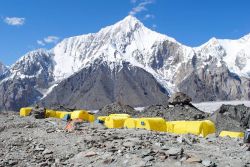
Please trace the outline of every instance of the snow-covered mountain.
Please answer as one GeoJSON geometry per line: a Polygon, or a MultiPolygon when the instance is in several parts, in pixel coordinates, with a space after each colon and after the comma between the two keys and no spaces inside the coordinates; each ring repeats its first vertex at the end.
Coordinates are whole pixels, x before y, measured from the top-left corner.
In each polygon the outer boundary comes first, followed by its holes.
{"type": "MultiPolygon", "coordinates": [[[[167,90],[166,94],[178,91],[182,91],[187,93],[193,97],[195,101],[214,100],[243,99],[248,99],[250,95],[249,90],[250,66],[250,34],[243,37],[237,40],[221,40],[213,38],[206,43],[199,47],[194,48],[183,45],[172,38],[149,29],[133,16],[127,16],[122,20],[113,25],[102,29],[98,32],[69,38],[63,40],[50,50],[45,50],[39,49],[28,53],[10,67],[9,71],[2,80],[0,84],[0,91],[2,93],[0,109],[18,109],[18,107],[28,105],[42,100],[51,99],[51,92],[54,98],[59,97],[61,93],[55,90],[62,91],[65,80],[77,80],[71,78],[78,74],[86,75],[89,69],[89,75],[93,75],[92,70],[99,69],[100,65],[104,65],[108,76],[112,78],[110,82],[115,85],[116,81],[114,79],[119,72],[124,70],[126,63],[126,68],[141,68],[145,77],[154,76],[157,82],[167,90]],[[6,83],[13,85],[5,88],[6,83]],[[31,90],[26,91],[27,87],[32,87],[31,90]],[[6,94],[8,91],[17,93],[6,94]],[[7,105],[2,103],[12,101],[7,105]],[[26,92],[33,98],[27,97],[26,92]],[[24,96],[29,99],[23,99],[24,96]]],[[[123,79],[131,78],[130,70],[125,70],[127,74],[123,79]]],[[[142,88],[152,93],[152,89],[143,84],[142,88]]],[[[141,80],[137,82],[136,87],[140,87],[143,81],[141,80]]],[[[72,92],[69,96],[74,97],[75,88],[72,88],[72,92]]],[[[98,107],[105,103],[99,103],[98,107]]],[[[71,86],[77,83],[70,83],[71,86]]],[[[140,101],[140,104],[147,104],[140,101]]],[[[154,80],[149,82],[154,84],[154,80]]],[[[127,84],[128,88],[132,84],[127,84]]],[[[156,86],[158,90],[162,88],[156,86]]],[[[118,100],[114,98],[108,98],[114,100],[118,100]]],[[[114,91],[114,88],[108,91],[114,91]]],[[[107,96],[109,93],[102,96],[107,96]]]]}
{"type": "Polygon", "coordinates": [[[0,76],[1,76],[7,72],[9,71],[7,70],[9,70],[7,66],[5,66],[1,61],[0,63],[0,76]]]}

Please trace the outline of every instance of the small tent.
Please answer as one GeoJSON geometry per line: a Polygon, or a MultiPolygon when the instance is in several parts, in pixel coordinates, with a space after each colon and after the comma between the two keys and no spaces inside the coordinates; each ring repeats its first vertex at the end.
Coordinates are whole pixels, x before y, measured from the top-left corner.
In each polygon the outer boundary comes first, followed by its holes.
{"type": "Polygon", "coordinates": [[[56,118],[56,111],[52,110],[46,109],[46,115],[45,113],[46,118],[51,117],[56,118]]]}
{"type": "Polygon", "coordinates": [[[61,119],[65,117],[65,115],[68,115],[66,114],[71,115],[72,112],[61,111],[57,111],[48,109],[46,109],[46,115],[45,113],[46,117],[58,118],[61,119]]]}
{"type": "Polygon", "coordinates": [[[174,124],[170,122],[167,121],[166,124],[166,132],[173,133],[174,133],[174,124]]]}
{"type": "Polygon", "coordinates": [[[124,124],[124,128],[136,128],[136,123],[137,125],[138,118],[129,118],[125,120],[124,124]]]}
{"type": "Polygon", "coordinates": [[[167,128],[167,132],[178,134],[188,134],[188,133],[196,135],[200,135],[204,137],[208,135],[209,134],[215,133],[215,127],[214,123],[209,120],[204,120],[206,121],[174,121],[166,122],[167,128]]]}
{"type": "Polygon", "coordinates": [[[56,118],[60,118],[61,119],[65,117],[65,115],[68,115],[66,114],[71,115],[72,112],[60,111],[56,111],[56,118]]]}
{"type": "Polygon", "coordinates": [[[137,120],[136,127],[137,128],[145,129],[154,131],[158,131],[165,132],[167,128],[166,125],[166,123],[164,119],[159,117],[154,117],[156,118],[140,118],[137,120]]]}
{"type": "Polygon", "coordinates": [[[21,108],[20,110],[20,114],[19,112],[20,116],[24,117],[25,116],[29,116],[31,111],[32,111],[32,107],[24,107],[26,108],[21,108]]]}
{"type": "Polygon", "coordinates": [[[93,122],[95,121],[95,116],[92,114],[88,113],[88,122],[92,123],[93,122]]]}
{"type": "Polygon", "coordinates": [[[85,121],[88,121],[89,117],[89,115],[87,111],[85,110],[76,110],[72,112],[71,115],[71,119],[81,119],[85,121]]]}
{"type": "Polygon", "coordinates": [[[124,127],[124,123],[126,119],[129,119],[126,117],[117,117],[119,116],[112,117],[108,116],[105,120],[105,126],[108,128],[122,128],[124,127]]]}
{"type": "Polygon", "coordinates": [[[244,137],[244,133],[242,132],[227,131],[221,131],[219,135],[220,137],[224,137],[228,136],[232,138],[240,138],[244,137]]]}

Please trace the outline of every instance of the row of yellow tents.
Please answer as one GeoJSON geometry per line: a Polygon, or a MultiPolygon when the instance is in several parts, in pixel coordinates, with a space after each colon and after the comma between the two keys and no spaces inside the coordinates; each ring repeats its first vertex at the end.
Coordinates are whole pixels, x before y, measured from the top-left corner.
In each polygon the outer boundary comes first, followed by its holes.
{"type": "MultiPolygon", "coordinates": [[[[188,133],[200,136],[205,137],[210,134],[212,134],[216,132],[215,124],[211,120],[195,121],[166,121],[160,117],[156,117],[148,118],[150,117],[140,118],[131,118],[131,116],[127,114],[111,114],[108,116],[101,116],[97,117],[97,121],[103,123],[108,128],[122,128],[143,129],[155,131],[172,133],[177,134],[188,134],[188,133]]],[[[67,115],[72,119],[81,119],[85,121],[91,122],[95,122],[95,116],[87,111],[85,110],[77,110],[72,112],[60,111],[46,109],[46,117],[48,118],[50,117],[62,119],[67,115]]],[[[221,131],[219,136],[223,137],[227,136],[232,137],[244,137],[244,132],[221,131]]],[[[32,107],[20,108],[20,116],[28,116],[32,110],[32,107]]]]}
{"type": "MultiPolygon", "coordinates": [[[[192,134],[200,136],[205,137],[210,134],[212,134],[216,132],[215,124],[211,121],[210,120],[196,121],[166,121],[162,118],[160,117],[148,118],[131,118],[130,115],[126,114],[112,114],[108,116],[100,116],[96,119],[98,120],[105,123],[103,124],[108,128],[122,128],[143,129],[155,131],[172,133],[177,134],[192,134]]],[[[221,131],[220,135],[219,136],[223,137],[227,136],[232,137],[243,137],[245,133],[241,132],[221,131]]]]}
{"type": "MultiPolygon", "coordinates": [[[[63,118],[67,115],[71,118],[69,119],[82,119],[84,121],[93,122],[95,121],[95,117],[94,115],[89,113],[88,111],[84,110],[76,110],[71,112],[61,111],[46,109],[45,117],[48,118],[50,118],[49,117],[62,119],[63,118]]],[[[24,108],[21,108],[20,111],[20,115],[21,117],[25,116],[29,116],[31,111],[32,111],[32,107],[28,107],[24,108]]]]}
{"type": "Polygon", "coordinates": [[[172,133],[177,134],[186,134],[188,133],[205,137],[209,134],[215,133],[215,127],[214,123],[209,120],[199,121],[166,121],[162,118],[158,117],[150,118],[131,118],[129,115],[125,114],[120,115],[114,114],[116,115],[112,114],[108,116],[107,117],[103,116],[96,118],[99,120],[103,121],[105,126],[108,128],[131,128],[135,129],[135,128],[155,131],[172,133]]]}

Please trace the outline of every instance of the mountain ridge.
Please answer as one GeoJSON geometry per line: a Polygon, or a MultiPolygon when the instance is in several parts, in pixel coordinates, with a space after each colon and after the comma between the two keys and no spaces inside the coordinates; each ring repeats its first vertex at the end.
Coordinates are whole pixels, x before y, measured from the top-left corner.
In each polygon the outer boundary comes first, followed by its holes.
{"type": "MultiPolygon", "coordinates": [[[[207,42],[201,46],[192,48],[179,43],[175,39],[151,30],[144,26],[139,20],[132,16],[127,16],[122,20],[113,25],[102,28],[99,32],[67,38],[58,43],[55,47],[49,50],[41,49],[29,52],[21,58],[9,68],[9,73],[2,80],[0,84],[0,88],[9,80],[26,80],[24,84],[30,85],[29,80],[31,80],[35,90],[40,95],[34,99],[46,98],[61,82],[84,69],[91,67],[96,68],[101,64],[105,62],[110,70],[117,69],[122,70],[124,62],[128,62],[131,66],[141,68],[154,77],[167,91],[167,95],[177,91],[182,91],[191,95],[195,100],[199,101],[199,97],[202,101],[211,100],[248,99],[250,71],[250,39],[250,34],[246,35],[238,40],[223,40],[212,38],[207,42]],[[202,95],[203,89],[208,91],[206,96],[202,95]],[[217,87],[221,88],[223,92],[217,91],[217,87]],[[193,90],[188,89],[191,83],[193,90]],[[203,86],[198,88],[198,82],[203,86]],[[220,80],[217,76],[221,76],[220,80]]],[[[23,96],[22,92],[21,94],[19,98],[23,96]]],[[[143,74],[148,77],[150,75],[143,74]]]]}

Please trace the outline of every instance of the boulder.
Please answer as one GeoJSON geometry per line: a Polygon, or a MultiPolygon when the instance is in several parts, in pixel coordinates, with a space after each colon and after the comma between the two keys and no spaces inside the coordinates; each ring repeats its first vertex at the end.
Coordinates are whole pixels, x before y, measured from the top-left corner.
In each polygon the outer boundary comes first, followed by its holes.
{"type": "Polygon", "coordinates": [[[32,110],[30,114],[32,116],[37,119],[44,119],[45,118],[46,110],[45,108],[35,107],[33,108],[32,109],[32,110]]]}
{"type": "Polygon", "coordinates": [[[176,92],[178,93],[175,93],[170,97],[168,101],[169,103],[174,105],[179,104],[190,104],[190,103],[192,100],[192,98],[187,95],[186,94],[181,92],[176,92]]]}

